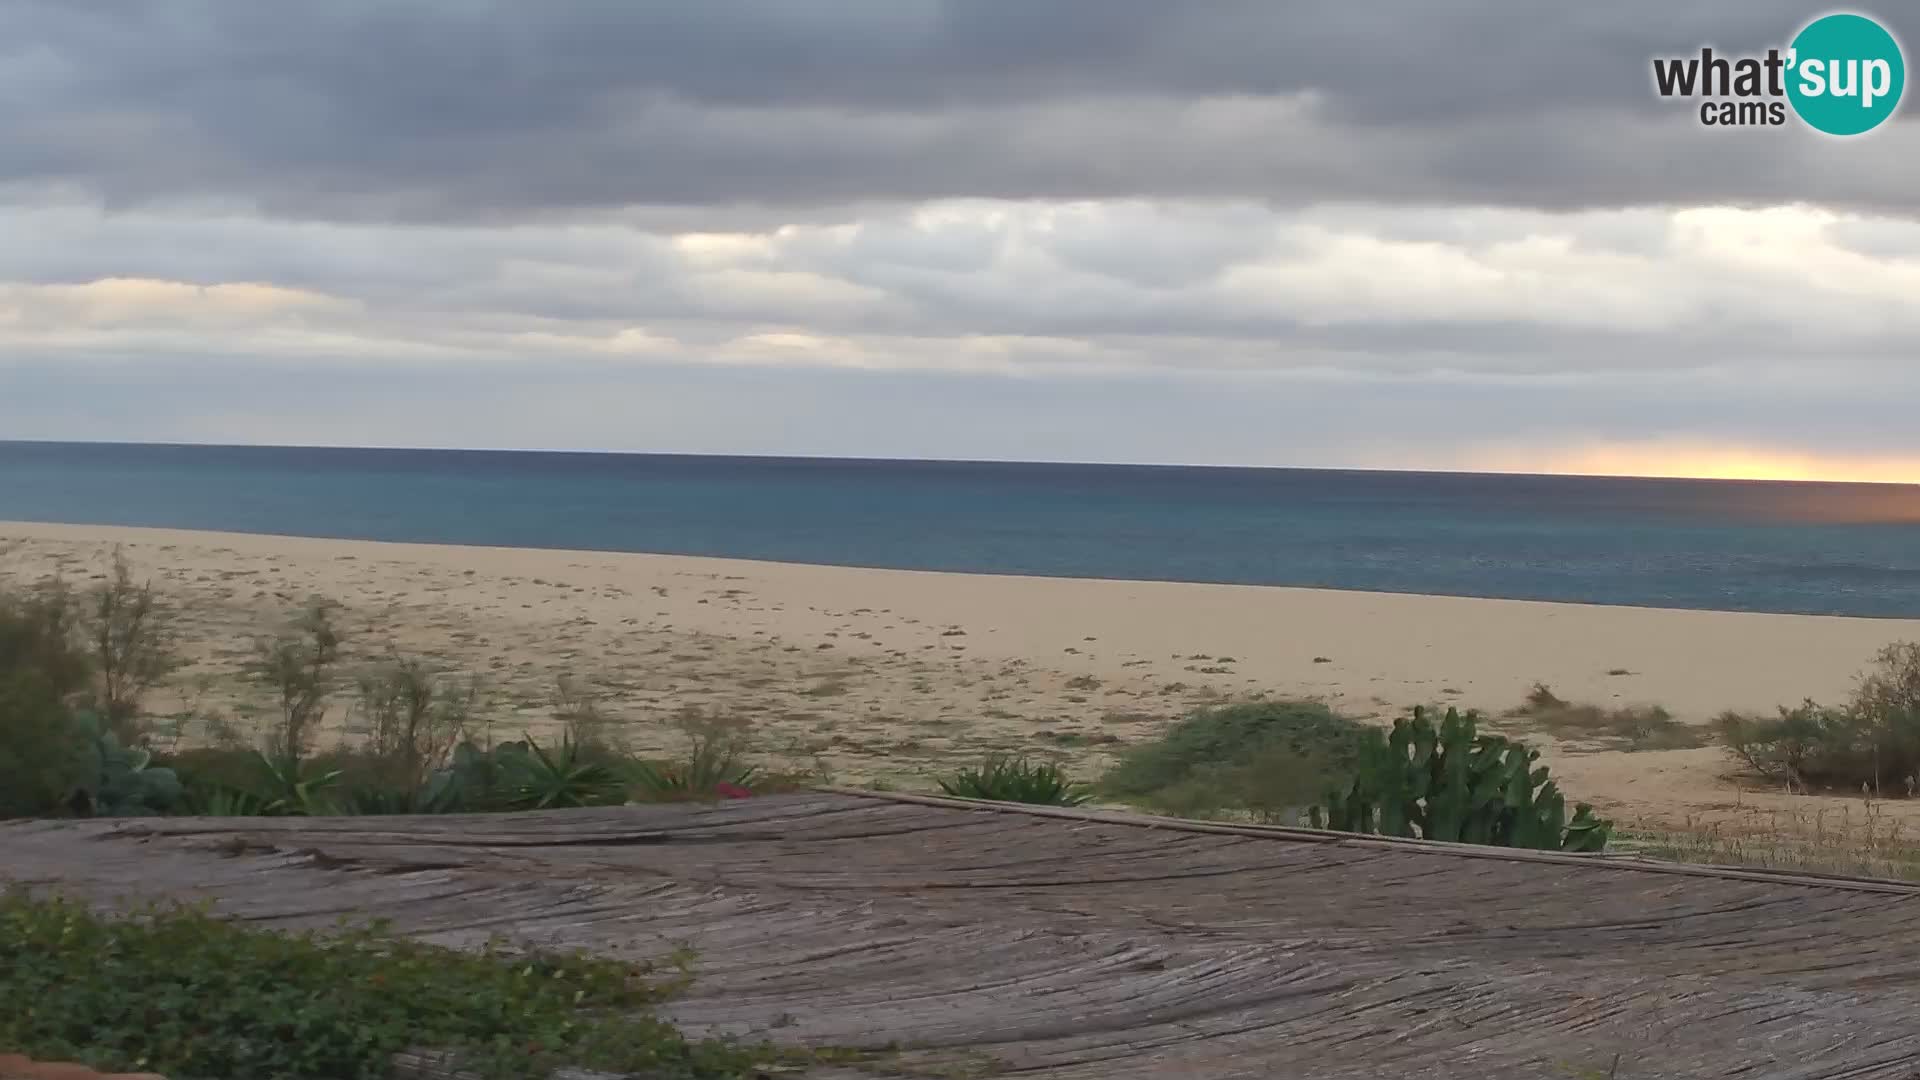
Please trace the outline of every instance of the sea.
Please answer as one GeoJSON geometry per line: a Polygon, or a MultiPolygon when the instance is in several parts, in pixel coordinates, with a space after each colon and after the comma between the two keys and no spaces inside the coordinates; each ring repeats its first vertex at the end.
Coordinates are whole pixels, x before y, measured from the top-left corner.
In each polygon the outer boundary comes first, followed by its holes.
{"type": "Polygon", "coordinates": [[[701,456],[598,453],[0,442],[0,520],[136,526],[447,544],[662,553],[914,570],[1272,585],[1680,608],[1920,618],[1920,486],[1300,469],[701,456]]]}

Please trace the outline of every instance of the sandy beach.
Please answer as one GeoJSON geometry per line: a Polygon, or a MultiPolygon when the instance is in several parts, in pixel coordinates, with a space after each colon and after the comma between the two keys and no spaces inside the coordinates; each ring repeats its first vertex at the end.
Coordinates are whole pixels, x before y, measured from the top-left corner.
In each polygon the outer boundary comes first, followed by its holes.
{"type": "MultiPolygon", "coordinates": [[[[18,585],[56,572],[79,584],[104,571],[115,547],[179,609],[186,666],[153,707],[240,716],[265,704],[239,674],[253,638],[273,631],[313,595],[338,601],[359,663],[396,649],[480,678],[485,718],[502,734],[545,730],[559,678],[589,685],[636,749],[678,746],[678,721],[694,713],[748,721],[762,750],[777,761],[823,765],[837,782],[931,786],[930,774],[996,750],[1053,755],[1089,779],[1128,743],[1153,736],[1195,706],[1256,696],[1322,699],[1345,712],[1386,721],[1416,703],[1455,704],[1496,714],[1515,706],[1536,681],[1568,700],[1604,705],[1660,704],[1688,723],[1704,723],[1720,712],[1842,698],[1873,653],[1891,641],[1920,639],[1920,621],[1665,610],[1282,588],[924,573],[619,553],[458,547],[88,526],[0,523],[0,583],[18,585]]],[[[1628,822],[1670,826],[1777,807],[1795,814],[1842,801],[1793,796],[1736,783],[1722,750],[1597,751],[1538,738],[1564,788],[1628,822]]],[[[336,725],[350,721],[346,694],[329,714],[336,725]]],[[[1904,802],[1875,811],[1905,817],[1904,802]]]]}

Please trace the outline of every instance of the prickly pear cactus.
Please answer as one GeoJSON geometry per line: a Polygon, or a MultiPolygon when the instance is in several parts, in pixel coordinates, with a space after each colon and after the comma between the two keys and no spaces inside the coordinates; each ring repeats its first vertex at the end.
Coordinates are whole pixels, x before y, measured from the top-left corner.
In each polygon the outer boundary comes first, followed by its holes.
{"type": "Polygon", "coordinates": [[[1329,792],[1324,805],[1311,808],[1315,826],[1343,831],[1512,847],[1589,852],[1603,851],[1612,827],[1582,803],[1568,821],[1564,799],[1545,767],[1535,767],[1539,752],[1500,736],[1478,734],[1476,714],[1450,708],[1436,726],[1425,709],[1416,708],[1411,717],[1396,720],[1390,733],[1371,739],[1362,749],[1353,780],[1344,790],[1329,792]]]}
{"type": "Polygon", "coordinates": [[[184,787],[172,769],[150,767],[151,754],[142,748],[123,748],[95,714],[85,712],[76,715],[76,721],[87,738],[90,768],[87,774],[89,778],[78,794],[80,803],[91,813],[104,816],[131,816],[164,814],[178,804],[184,795],[184,787]]]}

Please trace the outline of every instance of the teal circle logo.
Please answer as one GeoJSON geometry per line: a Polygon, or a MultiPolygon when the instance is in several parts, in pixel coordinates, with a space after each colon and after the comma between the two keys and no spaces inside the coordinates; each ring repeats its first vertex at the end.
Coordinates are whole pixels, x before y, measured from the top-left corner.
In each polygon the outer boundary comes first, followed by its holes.
{"type": "Polygon", "coordinates": [[[1858,135],[1873,129],[1894,114],[1903,93],[1906,73],[1903,53],[1892,34],[1872,18],[1850,13],[1835,13],[1818,18],[1802,29],[1790,44],[1787,95],[1794,110],[1805,123],[1819,131],[1836,136],[1858,135]]]}

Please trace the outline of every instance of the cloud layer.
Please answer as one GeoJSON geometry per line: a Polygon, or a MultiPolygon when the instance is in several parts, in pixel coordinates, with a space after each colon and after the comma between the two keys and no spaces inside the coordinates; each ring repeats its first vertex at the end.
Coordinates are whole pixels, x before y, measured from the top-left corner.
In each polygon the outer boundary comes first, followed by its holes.
{"type": "MultiPolygon", "coordinates": [[[[267,2],[188,0],[161,5],[76,5],[63,0],[10,0],[0,64],[0,180],[28,190],[83,192],[122,206],[161,200],[215,200],[280,215],[386,220],[488,219],[644,205],[826,207],[850,203],[975,197],[1064,199],[1181,197],[1493,204],[1550,209],[1804,200],[1901,213],[1920,207],[1920,126],[1909,120],[1838,155],[1831,143],[1769,131],[1708,133],[1650,93],[1652,56],[1781,45],[1813,12],[1787,0],[1586,5],[1545,13],[1527,0],[1339,5],[1237,0],[1191,7],[1152,0],[1083,0],[1042,6],[1010,0],[852,0],[799,6],[779,0],[706,0],[702,4],[267,2]]],[[[1895,32],[1920,41],[1916,19],[1891,12],[1895,32]]]]}
{"type": "MultiPolygon", "coordinates": [[[[0,437],[132,437],[1282,463],[1458,466],[1615,461],[1658,472],[1657,459],[1895,475],[1920,458],[1920,436],[1885,412],[1920,346],[1920,109],[1867,138],[1840,143],[1799,130],[1709,131],[1649,89],[1652,55],[1781,45],[1813,12],[1783,0],[1541,9],[1529,3],[1309,5],[1098,0],[1038,6],[1002,0],[713,0],[697,4],[307,4],[194,0],[152,6],[0,1],[0,437]],[[1474,430],[1451,446],[1380,430],[1448,416],[1474,430]],[[1255,401],[1271,430],[1229,433],[1208,417],[1255,401]],[[721,393],[779,387],[772,410],[721,393]],[[270,390],[308,380],[307,411],[270,390]],[[1186,403],[1187,413],[1143,414],[1152,401],[1186,403]],[[1023,427],[995,423],[1015,399],[1023,427]]],[[[1898,11],[1884,20],[1909,43],[1920,24],[1898,11]]]]}

